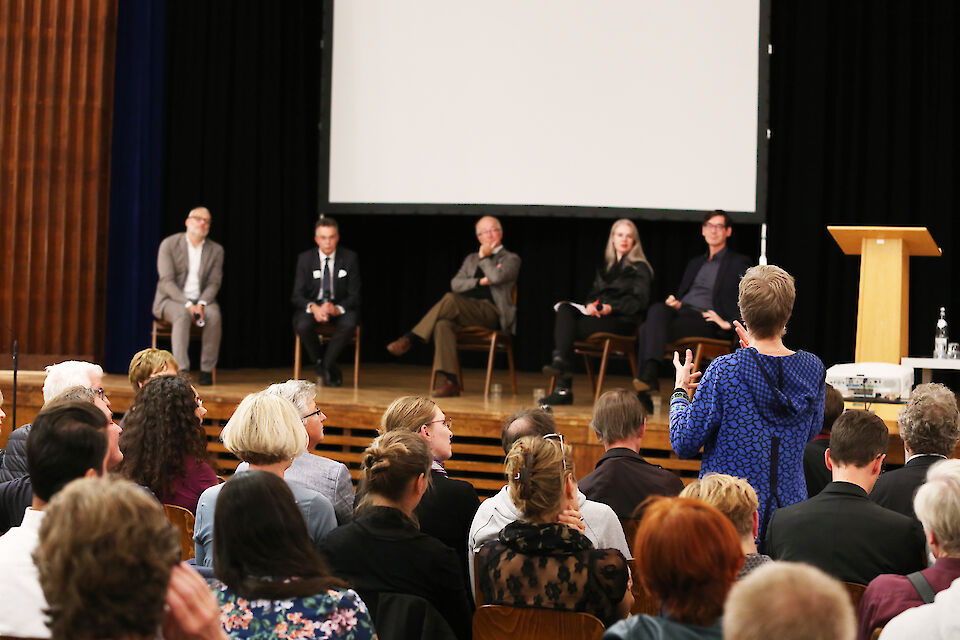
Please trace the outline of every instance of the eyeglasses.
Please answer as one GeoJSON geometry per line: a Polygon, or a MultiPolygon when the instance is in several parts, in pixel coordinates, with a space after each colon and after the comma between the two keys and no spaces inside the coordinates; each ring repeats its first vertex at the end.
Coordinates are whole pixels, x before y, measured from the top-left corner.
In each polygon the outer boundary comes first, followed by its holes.
{"type": "Polygon", "coordinates": [[[187,217],[200,223],[209,225],[211,222],[211,218],[193,215],[187,217]]]}
{"type": "Polygon", "coordinates": [[[101,399],[105,400],[105,391],[102,387],[100,388],[95,388],[90,390],[94,392],[94,393],[98,395],[101,399]]]}
{"type": "Polygon", "coordinates": [[[436,420],[425,423],[425,424],[429,424],[442,423],[448,428],[452,428],[452,418],[447,417],[442,420],[436,420]]]}
{"type": "Polygon", "coordinates": [[[301,420],[304,421],[314,416],[322,413],[322,409],[318,408],[315,411],[308,414],[304,416],[302,416],[301,420]]]}
{"type": "Polygon", "coordinates": [[[202,399],[198,396],[194,398],[196,399],[195,400],[198,408],[202,408],[203,407],[203,403],[202,399]]]}
{"type": "Polygon", "coordinates": [[[564,444],[564,438],[563,434],[557,433],[543,435],[543,439],[558,442],[560,446],[561,453],[562,459],[562,467],[563,471],[567,471],[567,464],[565,455],[564,444]]]}
{"type": "Polygon", "coordinates": [[[711,223],[704,223],[702,228],[709,230],[713,230],[720,231],[726,229],[726,225],[722,223],[717,224],[711,223]]]}
{"type": "Polygon", "coordinates": [[[478,230],[476,236],[481,237],[487,235],[492,235],[503,231],[499,228],[483,230],[482,231],[478,230]]]}

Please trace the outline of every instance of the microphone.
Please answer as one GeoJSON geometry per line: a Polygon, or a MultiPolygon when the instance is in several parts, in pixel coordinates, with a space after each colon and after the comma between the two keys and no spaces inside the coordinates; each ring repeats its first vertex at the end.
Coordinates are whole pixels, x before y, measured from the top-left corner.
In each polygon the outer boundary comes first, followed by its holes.
{"type": "Polygon", "coordinates": [[[14,330],[0,322],[0,327],[8,331],[13,339],[12,344],[13,382],[13,392],[12,399],[11,418],[13,429],[17,428],[16,416],[17,394],[18,353],[18,340],[14,330]]]}
{"type": "Polygon", "coordinates": [[[202,314],[196,313],[194,315],[193,313],[193,318],[197,327],[201,327],[201,328],[205,326],[205,321],[201,315],[202,314]]]}

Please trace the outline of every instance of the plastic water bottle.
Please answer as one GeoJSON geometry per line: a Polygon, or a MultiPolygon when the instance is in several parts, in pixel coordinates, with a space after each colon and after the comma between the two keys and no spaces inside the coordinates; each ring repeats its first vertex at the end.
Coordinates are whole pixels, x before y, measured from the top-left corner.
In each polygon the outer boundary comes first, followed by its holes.
{"type": "Polygon", "coordinates": [[[946,358],[948,345],[948,326],[945,317],[945,307],[940,307],[940,315],[936,326],[934,358],[946,358]]]}

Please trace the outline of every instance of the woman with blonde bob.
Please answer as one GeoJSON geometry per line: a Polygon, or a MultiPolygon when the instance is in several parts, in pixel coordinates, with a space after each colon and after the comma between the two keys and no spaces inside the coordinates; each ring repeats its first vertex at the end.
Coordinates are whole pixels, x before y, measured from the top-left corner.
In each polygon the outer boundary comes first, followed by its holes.
{"type": "Polygon", "coordinates": [[[551,362],[543,367],[544,375],[557,376],[556,390],[548,396],[540,400],[541,404],[559,405],[572,404],[573,345],[575,340],[584,338],[596,332],[607,332],[633,336],[637,330],[638,315],[649,307],[653,269],[644,254],[637,229],[633,222],[624,218],[613,222],[605,249],[603,266],[599,268],[581,309],[571,303],[561,302],[556,307],[554,346],[551,362]]]}
{"type": "Polygon", "coordinates": [[[703,449],[700,478],[709,473],[721,473],[743,478],[757,491],[759,502],[759,534],[762,539],[773,509],[807,500],[807,492],[803,470],[803,456],[806,443],[819,433],[823,422],[825,383],[825,368],[819,357],[807,352],[789,350],[782,341],[792,312],[796,294],[793,276],[773,264],[748,268],[739,284],[739,307],[746,326],[734,321],[742,349],[712,361],[698,384],[699,372],[693,372],[692,352],[687,349],[684,361],[675,352],[676,384],[670,402],[670,439],[673,450],[682,458],[690,458],[703,449]]]}
{"type": "Polygon", "coordinates": [[[509,495],[524,517],[507,525],[495,540],[483,544],[477,558],[479,592],[484,603],[590,613],[608,624],[625,617],[629,612],[633,599],[629,587],[629,570],[625,557],[616,549],[596,549],[584,535],[582,526],[569,525],[559,521],[560,512],[577,503],[577,487],[573,472],[572,450],[558,433],[542,437],[525,436],[515,442],[506,458],[505,470],[509,483],[509,495]]]}
{"type": "MultiPolygon", "coordinates": [[[[278,395],[263,391],[245,396],[221,433],[221,439],[228,450],[249,465],[249,469],[269,472],[281,478],[297,456],[304,452],[308,440],[308,436],[298,412],[289,401],[278,395]]],[[[294,482],[287,482],[305,519],[311,540],[316,547],[337,524],[334,510],[330,500],[319,493],[294,482]]],[[[194,533],[196,565],[211,567],[213,563],[212,550],[216,501],[223,484],[209,488],[201,494],[198,505],[194,533]]]]}

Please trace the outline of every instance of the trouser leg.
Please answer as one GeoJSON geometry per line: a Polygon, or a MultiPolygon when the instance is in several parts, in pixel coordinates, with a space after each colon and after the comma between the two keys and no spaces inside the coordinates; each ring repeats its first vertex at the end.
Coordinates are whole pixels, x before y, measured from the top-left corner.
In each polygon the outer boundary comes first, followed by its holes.
{"type": "Polygon", "coordinates": [[[463,297],[449,291],[428,311],[412,330],[411,332],[419,337],[425,342],[430,340],[437,322],[442,319],[454,319],[458,314],[458,299],[463,297]]]}
{"type": "Polygon", "coordinates": [[[323,367],[329,368],[337,363],[340,354],[345,347],[349,342],[354,334],[354,330],[358,323],[359,315],[356,311],[348,311],[331,319],[331,323],[335,324],[335,329],[323,357],[323,367]]]}
{"type": "Polygon", "coordinates": [[[218,303],[210,303],[204,307],[204,319],[205,323],[202,334],[201,365],[201,371],[211,372],[216,366],[218,360],[222,331],[222,322],[220,309],[218,303]]]}
{"type": "Polygon", "coordinates": [[[574,353],[574,349],[573,344],[576,337],[578,316],[585,317],[578,310],[571,306],[564,304],[559,307],[556,313],[554,333],[555,341],[555,349],[556,353],[568,366],[572,364],[574,353]]]}
{"type": "Polygon", "coordinates": [[[654,360],[658,361],[662,358],[668,338],[670,327],[678,312],[664,303],[654,303],[648,310],[646,320],[641,326],[638,333],[638,361],[641,366],[649,360],[654,360]]]}
{"type": "Polygon", "coordinates": [[[436,322],[433,333],[436,368],[442,372],[455,375],[460,367],[456,347],[456,331],[460,326],[451,320],[443,319],[436,322]]]}
{"type": "Polygon", "coordinates": [[[188,352],[190,327],[193,320],[189,312],[183,304],[168,300],[163,303],[161,310],[161,318],[171,324],[171,350],[180,370],[189,370],[190,364],[188,352]]]}
{"type": "Polygon", "coordinates": [[[309,357],[311,364],[315,364],[320,361],[322,349],[320,342],[315,330],[317,324],[312,314],[305,312],[296,312],[293,318],[293,327],[309,357]]]}

